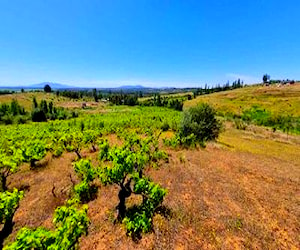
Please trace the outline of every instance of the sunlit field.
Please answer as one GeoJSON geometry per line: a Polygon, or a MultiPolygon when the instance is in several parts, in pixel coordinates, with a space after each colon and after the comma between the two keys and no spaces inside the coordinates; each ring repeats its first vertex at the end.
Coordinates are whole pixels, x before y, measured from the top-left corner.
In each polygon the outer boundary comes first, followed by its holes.
{"type": "MultiPolygon", "coordinates": [[[[106,249],[110,248],[131,249],[188,249],[205,248],[212,249],[277,248],[297,249],[299,245],[299,219],[300,140],[298,135],[250,124],[238,130],[233,120],[218,117],[222,122],[222,129],[218,139],[201,146],[170,146],[164,140],[175,138],[181,123],[182,112],[162,107],[142,107],[114,106],[89,100],[71,101],[66,98],[56,99],[55,94],[36,93],[37,97],[52,100],[58,105],[68,103],[78,103],[73,109],[80,111],[78,118],[37,123],[32,122],[16,125],[1,125],[1,169],[7,173],[6,188],[22,190],[19,205],[13,217],[14,226],[8,236],[4,238],[3,245],[13,248],[17,238],[25,240],[25,235],[18,234],[22,228],[26,227],[36,234],[45,231],[33,231],[43,228],[53,237],[62,231],[67,235],[73,230],[65,220],[65,226],[52,223],[59,219],[58,208],[70,209],[74,207],[78,217],[86,228],[77,229],[78,246],[82,249],[106,249]],[[142,177],[127,169],[127,174],[137,183],[143,180],[150,181],[146,189],[140,195],[137,190],[125,200],[126,209],[125,220],[119,221],[118,206],[120,195],[120,189],[117,174],[128,163],[116,163],[122,159],[118,153],[126,155],[142,169],[142,177]],[[157,204],[151,215],[151,220],[139,218],[140,222],[135,221],[147,199],[143,194],[161,195],[158,201],[153,200],[151,204],[157,204]],[[81,109],[82,102],[87,102],[88,109],[81,109]],[[88,188],[88,196],[83,192],[83,187],[88,188]],[[132,208],[137,209],[135,214],[129,214],[132,208]],[[137,235],[133,229],[141,230],[137,235]]],[[[299,86],[278,87],[249,87],[236,90],[201,96],[185,103],[185,109],[204,101],[212,104],[218,112],[222,111],[239,112],[241,105],[244,109],[255,104],[278,112],[282,107],[286,107],[286,111],[295,116],[300,114],[295,106],[299,105],[299,86]],[[261,95],[266,96],[262,102],[261,95]]],[[[29,107],[33,93],[19,94],[0,97],[8,102],[13,98],[18,99],[24,106],[29,107]]],[[[124,178],[125,183],[131,179],[124,178]]]]}

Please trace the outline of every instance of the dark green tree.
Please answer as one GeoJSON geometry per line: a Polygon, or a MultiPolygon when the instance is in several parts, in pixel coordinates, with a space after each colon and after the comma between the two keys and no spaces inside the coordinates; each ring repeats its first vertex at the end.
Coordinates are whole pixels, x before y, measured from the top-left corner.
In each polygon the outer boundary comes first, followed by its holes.
{"type": "Polygon", "coordinates": [[[47,121],[47,119],[46,115],[44,111],[38,108],[37,108],[33,110],[31,114],[31,118],[33,122],[40,122],[47,121]]]}
{"type": "Polygon", "coordinates": [[[38,108],[38,103],[35,96],[34,98],[33,96],[33,106],[34,110],[36,108],[38,108]]]}
{"type": "Polygon", "coordinates": [[[264,74],[262,79],[263,81],[263,83],[267,83],[270,79],[270,75],[266,74],[264,74]]]}
{"type": "Polygon", "coordinates": [[[95,87],[93,90],[93,97],[96,103],[97,101],[98,103],[98,97],[97,90],[95,87]]]}
{"type": "Polygon", "coordinates": [[[50,85],[46,84],[44,87],[44,90],[46,93],[50,93],[52,91],[50,85]]]}
{"type": "Polygon", "coordinates": [[[46,100],[42,100],[40,104],[40,109],[44,111],[45,114],[49,113],[48,112],[48,105],[46,100]]]}

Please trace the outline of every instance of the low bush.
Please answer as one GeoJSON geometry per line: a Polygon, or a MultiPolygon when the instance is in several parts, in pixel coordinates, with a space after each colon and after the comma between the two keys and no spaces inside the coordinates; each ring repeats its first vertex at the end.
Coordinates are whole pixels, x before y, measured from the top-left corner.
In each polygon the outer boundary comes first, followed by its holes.
{"type": "Polygon", "coordinates": [[[31,117],[33,122],[40,122],[47,121],[46,115],[44,111],[38,108],[35,108],[32,112],[31,117]]]}
{"type": "Polygon", "coordinates": [[[221,123],[216,118],[216,111],[212,107],[207,104],[202,104],[195,107],[190,108],[184,111],[181,123],[179,127],[179,137],[183,139],[192,135],[197,142],[202,143],[206,141],[213,140],[217,139],[221,129],[221,123]]]}
{"type": "Polygon", "coordinates": [[[161,127],[162,131],[168,131],[170,127],[168,123],[166,122],[164,122],[161,127]]]}

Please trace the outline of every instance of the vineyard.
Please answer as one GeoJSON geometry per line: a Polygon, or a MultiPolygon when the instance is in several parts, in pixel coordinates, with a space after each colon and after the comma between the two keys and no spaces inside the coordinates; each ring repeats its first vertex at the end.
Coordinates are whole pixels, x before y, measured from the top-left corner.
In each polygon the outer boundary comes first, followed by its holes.
{"type": "MultiPolygon", "coordinates": [[[[39,168],[38,162],[49,154],[53,157],[60,157],[66,152],[74,152],[76,159],[73,164],[74,171],[79,181],[69,192],[69,199],[65,201],[65,205],[58,207],[55,211],[53,219],[55,230],[49,230],[43,227],[32,229],[25,227],[19,231],[14,242],[5,246],[5,249],[73,249],[78,245],[78,239],[87,232],[89,221],[87,214],[88,206],[84,204],[94,199],[97,194],[99,186],[116,184],[119,188],[119,203],[116,207],[118,212],[116,221],[124,224],[128,235],[134,238],[141,237],[141,233],[148,233],[152,228],[152,218],[161,206],[167,190],[151,180],[144,172],[147,167],[159,167],[159,161],[168,161],[168,155],[159,149],[159,132],[162,125],[171,121],[173,128],[177,127],[179,116],[177,112],[166,112],[160,109],[142,109],[138,108],[129,112],[112,112],[108,115],[93,115],[74,120],[1,127],[1,149],[0,153],[1,207],[1,222],[4,226],[2,230],[2,245],[4,239],[12,230],[14,214],[25,192],[13,189],[13,193],[8,191],[8,178],[18,172],[23,163],[29,163],[29,168],[33,171],[39,168]],[[90,159],[85,158],[82,153],[85,149],[89,149],[93,152],[99,152],[97,167],[93,165],[90,159]],[[118,147],[110,145],[105,136],[110,134],[116,134],[119,138],[124,140],[124,144],[118,147]],[[127,208],[125,200],[132,195],[143,197],[140,204],[127,208]]],[[[56,194],[52,191],[52,196],[56,194]]]]}
{"type": "MultiPolygon", "coordinates": [[[[274,211],[283,198],[289,197],[289,192],[295,192],[299,170],[299,152],[289,152],[286,157],[279,154],[275,157],[268,155],[262,156],[239,148],[246,143],[254,143],[251,132],[236,130],[229,124],[215,117],[216,113],[208,104],[182,112],[172,108],[158,107],[126,107],[108,106],[101,112],[82,112],[80,116],[66,120],[49,120],[45,122],[0,126],[0,244],[5,249],[105,249],[109,248],[134,249],[158,249],[175,248],[184,249],[200,247],[207,248],[231,248],[234,243],[238,248],[247,247],[293,247],[297,245],[298,212],[296,199],[292,198],[283,203],[283,209],[274,211]],[[265,185],[277,196],[269,200],[264,190],[265,185]],[[260,216],[265,216],[268,211],[273,213],[274,217],[259,222],[260,216]],[[290,217],[285,213],[285,206],[290,207],[290,217]],[[240,138],[248,137],[252,139],[241,143],[240,138]],[[290,218],[289,226],[284,221],[290,218]],[[275,223],[278,228],[273,234],[275,223]],[[288,230],[289,234],[285,235],[284,230],[288,230]],[[260,198],[252,195],[256,192],[260,198]],[[261,176],[269,176],[266,180],[261,176]],[[264,210],[260,209],[263,202],[264,210]],[[200,119],[203,123],[196,123],[200,119]]],[[[263,140],[274,142],[272,150],[286,151],[298,144],[298,137],[291,136],[288,144],[276,143],[266,135],[263,140]]]]}
{"type": "Polygon", "coordinates": [[[300,75],[298,59],[300,55],[299,37],[299,20],[300,1],[211,1],[110,1],[106,0],[74,1],[43,0],[19,1],[0,1],[0,243],[0,250],[202,250],[261,249],[300,250],[300,75]]]}

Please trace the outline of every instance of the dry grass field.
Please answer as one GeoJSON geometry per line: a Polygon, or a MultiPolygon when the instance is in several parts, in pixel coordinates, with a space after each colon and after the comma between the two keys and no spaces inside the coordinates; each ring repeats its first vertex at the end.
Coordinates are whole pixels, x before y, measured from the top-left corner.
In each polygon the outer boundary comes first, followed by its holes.
{"type": "Polygon", "coordinates": [[[103,106],[103,103],[97,103],[89,99],[77,100],[73,100],[69,98],[61,96],[57,97],[55,93],[35,92],[26,92],[24,93],[17,93],[5,95],[0,95],[0,104],[3,103],[10,103],[13,99],[17,100],[20,105],[24,107],[26,111],[31,111],[33,106],[33,97],[34,99],[34,96],[39,104],[41,100],[45,100],[48,102],[53,102],[54,106],[68,108],[81,108],[83,102],[86,102],[88,107],[95,108],[99,106],[103,106]]]}
{"type": "MultiPolygon", "coordinates": [[[[205,149],[173,150],[166,148],[170,156],[170,163],[163,163],[159,169],[152,169],[147,172],[153,179],[169,190],[164,202],[165,212],[154,216],[154,232],[142,236],[141,241],[135,242],[126,236],[125,229],[119,224],[113,224],[116,214],[117,196],[118,190],[116,186],[104,187],[99,185],[98,195],[96,199],[88,203],[89,209],[88,215],[91,220],[88,235],[81,238],[80,249],[90,250],[95,249],[300,249],[300,142],[298,136],[289,136],[276,132],[275,134],[263,128],[252,127],[245,131],[237,130],[227,123],[227,130],[221,134],[218,142],[208,144],[205,149]]],[[[67,153],[59,158],[53,158],[49,155],[43,160],[40,168],[34,171],[30,171],[28,166],[24,164],[21,171],[9,179],[10,186],[27,188],[26,194],[19,207],[14,217],[15,225],[13,234],[5,241],[7,242],[13,239],[17,230],[24,226],[35,227],[39,226],[52,227],[52,215],[56,207],[63,204],[72,189],[72,181],[76,181],[72,166],[72,162],[76,157],[74,153],[67,153]],[[55,185],[54,196],[51,192],[55,185]]],[[[92,158],[96,164],[97,153],[92,153],[87,150],[84,155],[92,158]]],[[[120,144],[116,136],[112,135],[107,137],[113,144],[120,144]]],[[[135,201],[135,197],[126,202],[132,205],[135,201]]]]}
{"type": "Polygon", "coordinates": [[[258,105],[263,108],[268,110],[276,114],[288,114],[294,116],[300,116],[300,84],[298,83],[293,85],[276,86],[278,85],[270,86],[251,86],[235,90],[215,93],[208,95],[199,96],[195,99],[185,102],[184,109],[195,105],[198,103],[205,102],[210,104],[219,111],[224,113],[229,112],[237,114],[241,114],[243,110],[251,108],[254,105],[258,105]]]}

